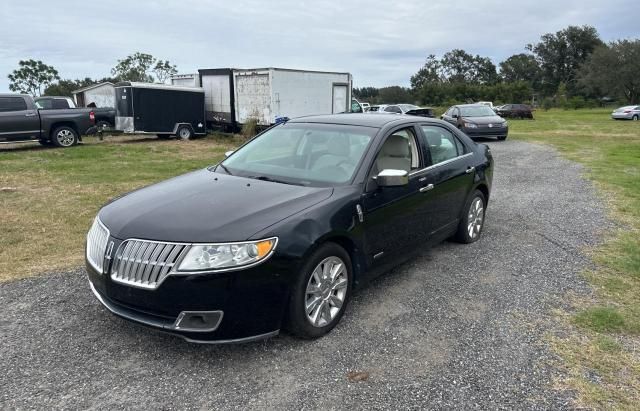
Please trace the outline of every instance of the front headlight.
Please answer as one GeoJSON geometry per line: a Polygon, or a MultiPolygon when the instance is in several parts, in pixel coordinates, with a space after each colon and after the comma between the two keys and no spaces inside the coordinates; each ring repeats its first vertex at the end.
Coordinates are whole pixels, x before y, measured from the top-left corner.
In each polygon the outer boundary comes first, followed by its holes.
{"type": "Polygon", "coordinates": [[[477,128],[477,125],[473,123],[465,123],[465,127],[468,128],[477,128]]]}
{"type": "Polygon", "coordinates": [[[210,270],[233,269],[255,264],[270,257],[275,249],[277,242],[277,237],[269,239],[238,243],[200,244],[196,244],[192,245],[187,254],[182,260],[178,268],[178,272],[189,271],[205,271],[210,270]]]}

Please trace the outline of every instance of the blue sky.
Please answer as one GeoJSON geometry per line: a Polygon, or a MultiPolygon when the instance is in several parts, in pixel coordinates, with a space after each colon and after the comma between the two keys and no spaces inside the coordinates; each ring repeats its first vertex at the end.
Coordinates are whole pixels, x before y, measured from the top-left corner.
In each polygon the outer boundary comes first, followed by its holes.
{"type": "Polygon", "coordinates": [[[2,0],[0,7],[0,92],[8,91],[7,75],[15,68],[20,59],[39,59],[57,68],[63,78],[105,77],[118,59],[139,50],[176,63],[181,73],[195,72],[199,68],[232,67],[279,67],[352,72],[355,86],[408,85],[410,76],[418,70],[429,53],[439,55],[454,48],[489,57],[496,63],[513,54],[523,52],[525,44],[537,41],[541,34],[556,31],[570,25],[594,25],[604,41],[640,37],[640,7],[628,7],[623,3],[613,6],[611,2],[586,0],[550,1],[546,0],[513,2],[497,1],[452,2],[448,1],[336,1],[242,0],[228,1],[107,1],[95,2],[60,0],[2,0]]]}

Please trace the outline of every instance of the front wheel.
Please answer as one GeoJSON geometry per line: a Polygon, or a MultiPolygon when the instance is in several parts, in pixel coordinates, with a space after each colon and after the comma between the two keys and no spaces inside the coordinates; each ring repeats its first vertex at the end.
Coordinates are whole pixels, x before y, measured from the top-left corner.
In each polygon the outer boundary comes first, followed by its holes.
{"type": "Polygon", "coordinates": [[[320,337],[331,331],[340,320],[346,308],[350,296],[352,285],[352,268],[350,256],[343,248],[334,243],[326,243],[316,250],[306,261],[292,290],[287,315],[287,328],[293,334],[299,337],[311,339],[320,337]]]}
{"type": "Polygon", "coordinates": [[[499,136],[496,138],[500,141],[503,141],[507,139],[507,138],[506,134],[505,136],[499,136]]]}
{"type": "Polygon", "coordinates": [[[638,115],[634,115],[632,118],[633,121],[637,121],[639,120],[639,116],[638,115]]]}
{"type": "Polygon", "coordinates": [[[70,147],[78,143],[78,136],[76,132],[73,128],[67,126],[63,126],[55,129],[51,136],[51,140],[54,145],[58,147],[70,147]]]}
{"type": "Polygon", "coordinates": [[[455,238],[457,241],[465,244],[472,243],[478,240],[483,229],[486,205],[486,199],[482,191],[476,190],[465,205],[465,211],[460,221],[455,238]]]}

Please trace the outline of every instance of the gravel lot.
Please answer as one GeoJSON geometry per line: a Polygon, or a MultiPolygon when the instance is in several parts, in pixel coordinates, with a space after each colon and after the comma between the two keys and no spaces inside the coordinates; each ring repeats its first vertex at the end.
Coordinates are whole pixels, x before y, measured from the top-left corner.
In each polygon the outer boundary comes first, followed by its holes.
{"type": "Polygon", "coordinates": [[[92,296],[82,270],[47,275],[43,277],[0,284],[0,303],[4,311],[0,321],[0,409],[122,408],[171,409],[195,408],[214,409],[241,408],[454,408],[463,409],[486,408],[571,408],[571,393],[553,390],[553,379],[559,375],[542,335],[554,324],[549,310],[565,306],[567,294],[590,293],[579,273],[588,263],[582,248],[597,243],[600,230],[607,225],[603,208],[589,183],[580,178],[580,166],[560,158],[549,148],[509,140],[490,143],[496,160],[494,186],[483,239],[472,245],[445,243],[424,253],[356,293],[342,322],[329,336],[309,343],[284,335],[264,342],[231,346],[195,345],[130,324],[107,313],[92,296]],[[350,383],[347,374],[352,371],[368,372],[368,380],[350,383]]]}

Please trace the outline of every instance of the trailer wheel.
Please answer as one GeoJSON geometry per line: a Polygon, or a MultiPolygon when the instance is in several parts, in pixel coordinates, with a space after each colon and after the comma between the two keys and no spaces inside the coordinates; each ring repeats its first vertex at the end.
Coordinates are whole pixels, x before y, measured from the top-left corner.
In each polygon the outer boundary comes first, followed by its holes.
{"type": "Polygon", "coordinates": [[[183,140],[188,140],[192,137],[193,133],[190,127],[186,126],[180,126],[177,131],[177,136],[183,140]]]}

